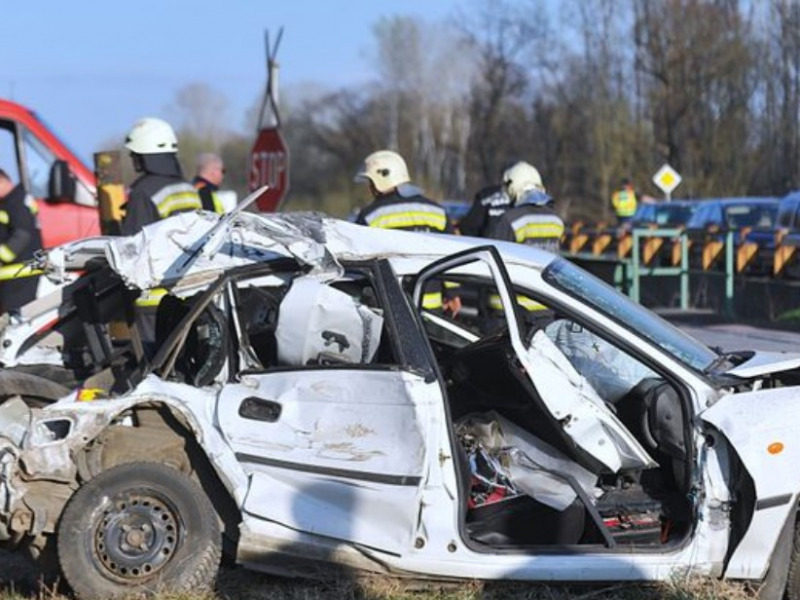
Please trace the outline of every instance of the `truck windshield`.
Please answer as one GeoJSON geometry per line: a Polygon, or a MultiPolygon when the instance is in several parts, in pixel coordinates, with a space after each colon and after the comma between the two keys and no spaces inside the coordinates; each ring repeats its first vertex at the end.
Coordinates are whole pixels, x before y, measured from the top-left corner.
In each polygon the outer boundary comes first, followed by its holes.
{"type": "Polygon", "coordinates": [[[34,111],[30,111],[33,117],[39,121],[58,141],[62,145],[77,159],[81,161],[82,163],[87,164],[85,160],[70,146],[64,142],[64,139],[51,124],[34,111]]]}
{"type": "Polygon", "coordinates": [[[599,279],[562,258],[558,258],[543,271],[543,279],[555,287],[567,293],[609,317],[628,329],[631,335],[643,337],[686,365],[698,371],[703,371],[718,358],[717,354],[701,343],[622,294],[615,289],[599,279]]]}

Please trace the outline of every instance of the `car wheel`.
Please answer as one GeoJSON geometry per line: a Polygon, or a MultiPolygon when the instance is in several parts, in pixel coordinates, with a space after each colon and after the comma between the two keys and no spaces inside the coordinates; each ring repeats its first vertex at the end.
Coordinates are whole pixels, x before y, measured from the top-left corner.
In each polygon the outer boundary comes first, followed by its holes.
{"type": "Polygon", "coordinates": [[[7,370],[0,370],[0,404],[12,396],[20,396],[27,405],[33,408],[41,407],[51,403],[69,394],[71,390],[64,386],[43,377],[32,374],[7,370]]]}
{"type": "Polygon", "coordinates": [[[791,512],[781,532],[770,560],[770,565],[765,578],[758,590],[758,600],[800,600],[800,532],[795,521],[795,513],[791,512]]]}
{"type": "Polygon", "coordinates": [[[137,462],[117,466],[100,474],[78,489],[66,505],[58,526],[57,545],[59,563],[66,580],[78,597],[84,600],[161,592],[201,591],[211,587],[215,581],[221,557],[221,529],[213,506],[199,485],[184,473],[157,463],[137,462]]]}

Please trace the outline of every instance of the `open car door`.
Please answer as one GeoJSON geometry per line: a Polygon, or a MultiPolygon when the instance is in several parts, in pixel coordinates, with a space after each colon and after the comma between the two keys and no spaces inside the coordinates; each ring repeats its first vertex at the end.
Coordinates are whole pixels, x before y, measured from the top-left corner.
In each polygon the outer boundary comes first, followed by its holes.
{"type": "MultiPolygon", "coordinates": [[[[507,328],[507,339],[522,370],[540,398],[542,404],[564,433],[589,458],[584,462],[596,472],[603,471],[617,472],[623,469],[641,469],[658,465],[614,414],[585,378],[580,375],[560,350],[547,336],[543,330],[530,332],[523,331],[525,320],[522,306],[498,251],[493,246],[485,246],[452,255],[434,263],[420,272],[414,286],[414,302],[425,318],[422,298],[433,289],[443,289],[461,279],[482,279],[480,286],[494,288],[502,311],[503,326],[507,328]]],[[[470,346],[465,346],[461,351],[468,351],[470,346]]]]}

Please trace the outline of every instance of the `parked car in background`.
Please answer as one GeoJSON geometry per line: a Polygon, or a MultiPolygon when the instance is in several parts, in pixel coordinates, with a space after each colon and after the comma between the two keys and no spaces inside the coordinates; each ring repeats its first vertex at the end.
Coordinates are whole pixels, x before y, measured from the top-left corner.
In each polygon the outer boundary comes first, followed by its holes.
{"type": "Polygon", "coordinates": [[[457,228],[460,221],[466,215],[470,208],[470,203],[462,200],[441,200],[439,203],[445,210],[453,226],[457,228]]]}
{"type": "Polygon", "coordinates": [[[686,225],[698,207],[698,202],[691,200],[675,200],[667,202],[640,203],[635,213],[631,219],[623,225],[627,229],[652,227],[661,228],[679,228],[686,225]]]}
{"type": "Polygon", "coordinates": [[[766,230],[774,227],[777,215],[779,199],[770,197],[743,197],[739,198],[729,198],[697,200],[698,205],[695,211],[687,223],[687,231],[695,232],[723,233],[729,231],[736,231],[746,228],[757,228],[766,230]]]}
{"type": "Polygon", "coordinates": [[[21,392],[0,404],[0,543],[9,548],[27,547],[35,557],[56,557],[65,578],[81,599],[209,588],[215,580],[222,553],[251,568],[296,574],[353,570],[442,579],[506,579],[536,581],[648,581],[695,575],[765,582],[762,599],[800,598],[797,498],[800,493],[800,446],[794,443],[800,413],[799,354],[719,353],[685,334],[563,258],[520,244],[367,228],[315,215],[212,214],[183,213],[150,225],[137,236],[83,240],[44,254],[38,264],[57,280],[72,272],[84,273],[53,296],[28,306],[4,328],[0,354],[3,364],[39,368],[38,377],[74,377],[64,398],[45,406],[21,392]],[[157,310],[155,347],[143,349],[133,306],[140,289],[167,288],[157,310]],[[486,301],[469,310],[425,310],[423,297],[448,282],[486,301]],[[95,368],[94,354],[108,366],[95,368]]]}
{"type": "MultiPolygon", "coordinates": [[[[738,248],[750,235],[751,239],[767,241],[774,236],[774,228],[777,216],[779,199],[771,197],[739,197],[698,200],[698,207],[686,225],[686,229],[690,245],[690,264],[694,267],[710,268],[714,264],[722,266],[723,245],[729,232],[733,232],[734,248],[738,248]],[[703,251],[711,242],[713,251],[703,251]]],[[[765,265],[756,265],[756,269],[763,270],[765,265]]]]}
{"type": "Polygon", "coordinates": [[[779,201],[774,227],[770,229],[763,229],[755,228],[745,234],[745,242],[751,246],[752,266],[748,271],[766,274],[796,278],[800,277],[800,266],[797,259],[797,249],[800,245],[800,192],[792,192],[779,201]],[[776,261],[776,251],[779,255],[776,261]]]}

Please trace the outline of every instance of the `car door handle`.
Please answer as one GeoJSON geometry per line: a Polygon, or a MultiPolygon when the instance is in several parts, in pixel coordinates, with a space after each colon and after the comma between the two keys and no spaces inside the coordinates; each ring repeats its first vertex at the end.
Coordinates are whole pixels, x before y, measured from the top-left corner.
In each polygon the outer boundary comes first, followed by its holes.
{"type": "Polygon", "coordinates": [[[248,397],[241,402],[238,413],[240,417],[247,419],[262,421],[273,423],[279,419],[283,407],[277,402],[256,397],[248,397]]]}

